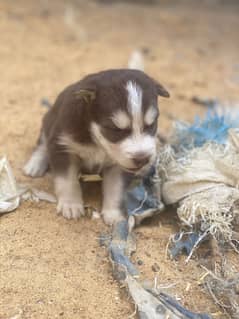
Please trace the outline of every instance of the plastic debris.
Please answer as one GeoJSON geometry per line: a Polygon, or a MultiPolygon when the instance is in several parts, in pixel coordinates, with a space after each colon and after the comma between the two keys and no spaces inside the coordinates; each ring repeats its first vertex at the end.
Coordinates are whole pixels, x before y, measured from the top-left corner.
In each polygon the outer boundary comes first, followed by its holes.
{"type": "Polygon", "coordinates": [[[208,314],[204,314],[194,313],[186,309],[179,304],[175,299],[168,295],[162,292],[153,290],[145,290],[135,279],[128,275],[126,281],[128,285],[129,291],[134,301],[137,306],[139,317],[141,319],[212,319],[208,314]]]}
{"type": "Polygon", "coordinates": [[[124,281],[128,273],[133,276],[137,276],[139,275],[138,271],[132,263],[131,264],[130,258],[131,254],[136,250],[135,238],[134,238],[133,234],[128,231],[128,225],[127,221],[122,221],[117,223],[114,227],[109,241],[109,236],[101,236],[101,244],[104,244],[108,249],[113,268],[113,274],[115,278],[119,281],[124,281]]]}
{"type": "Polygon", "coordinates": [[[0,161],[0,213],[4,213],[9,212],[14,210],[18,207],[20,202],[20,198],[18,195],[17,187],[15,179],[11,168],[9,162],[8,162],[6,157],[3,157],[0,161]]]}
{"type": "Polygon", "coordinates": [[[101,236],[100,241],[108,248],[109,254],[113,269],[113,275],[119,282],[127,285],[130,294],[136,306],[139,318],[142,319],[211,319],[210,315],[204,314],[194,313],[181,306],[175,299],[161,291],[155,290],[147,290],[135,279],[139,276],[139,272],[130,260],[131,253],[136,250],[135,240],[133,234],[128,231],[128,225],[127,221],[123,221],[116,224],[113,229],[111,236],[101,236]]]}
{"type": "Polygon", "coordinates": [[[239,127],[239,113],[237,114],[232,113],[222,108],[213,110],[209,110],[206,114],[205,118],[201,119],[196,115],[194,122],[191,124],[183,122],[176,122],[175,125],[174,131],[171,137],[171,143],[176,152],[188,150],[193,148],[200,147],[209,142],[214,142],[218,144],[226,144],[228,136],[229,130],[234,128],[234,129],[239,127]]]}
{"type": "Polygon", "coordinates": [[[185,233],[187,234],[182,233],[178,233],[176,234],[171,242],[171,246],[169,250],[172,258],[175,258],[182,254],[184,251],[188,257],[189,256],[193,248],[197,242],[200,237],[201,236],[197,233],[193,232],[191,233],[185,233]]]}
{"type": "Polygon", "coordinates": [[[161,212],[164,208],[164,204],[162,202],[160,198],[160,191],[158,187],[159,183],[157,182],[158,178],[157,173],[154,167],[152,167],[147,176],[143,177],[145,178],[134,179],[129,188],[126,194],[125,201],[125,205],[127,209],[129,228],[131,229],[136,225],[140,224],[143,219],[150,217],[156,214],[161,212]]]}
{"type": "Polygon", "coordinates": [[[21,201],[26,200],[40,201],[41,200],[53,203],[57,202],[54,196],[44,191],[24,185],[17,184],[13,173],[10,165],[6,157],[3,157],[0,161],[0,213],[5,213],[13,211],[19,206],[21,201]]]}
{"type": "Polygon", "coordinates": [[[157,172],[153,167],[147,176],[142,179],[135,179],[132,183],[126,195],[125,202],[127,208],[128,220],[127,219],[116,224],[110,236],[102,235],[100,238],[100,243],[107,247],[112,265],[114,278],[122,284],[126,283],[130,294],[135,303],[138,311],[138,315],[140,319],[210,319],[211,317],[206,314],[199,314],[193,313],[184,308],[170,296],[161,292],[155,292],[147,290],[136,280],[139,276],[139,272],[130,259],[131,254],[136,250],[136,245],[135,238],[133,234],[133,230],[134,226],[140,223],[143,219],[161,211],[164,207],[160,199],[160,189],[158,188],[159,182],[157,172]]]}
{"type": "Polygon", "coordinates": [[[232,238],[234,226],[237,222],[239,214],[239,204],[238,206],[239,194],[238,186],[239,174],[238,164],[239,158],[239,130],[232,127],[239,127],[239,113],[235,116],[230,116],[228,111],[223,115],[215,110],[213,113],[208,113],[204,120],[197,120],[193,125],[187,124],[177,126],[174,134],[172,138],[172,145],[165,146],[159,156],[157,165],[159,174],[162,181],[161,187],[163,200],[165,204],[178,204],[177,212],[180,220],[184,226],[188,227],[190,231],[200,231],[203,233],[209,233],[220,242],[232,244],[232,238]]]}

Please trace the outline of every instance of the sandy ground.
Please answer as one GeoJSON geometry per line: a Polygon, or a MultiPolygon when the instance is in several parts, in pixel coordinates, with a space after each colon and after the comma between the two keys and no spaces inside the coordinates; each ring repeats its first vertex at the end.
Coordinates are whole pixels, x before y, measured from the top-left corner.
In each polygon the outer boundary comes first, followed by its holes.
{"type": "MultiPolygon", "coordinates": [[[[11,163],[18,181],[29,183],[47,191],[53,192],[50,176],[33,180],[23,176],[21,168],[30,154],[38,135],[41,119],[46,110],[40,103],[43,96],[53,101],[60,90],[88,73],[103,69],[127,66],[128,57],[134,49],[145,47],[148,52],[145,62],[147,72],[163,83],[171,93],[171,100],[161,100],[160,128],[166,134],[172,124],[167,114],[183,119],[192,119],[195,113],[204,111],[203,107],[197,106],[190,101],[193,95],[217,97],[223,100],[238,100],[239,74],[238,7],[229,5],[204,5],[200,8],[190,4],[176,5],[169,1],[162,1],[162,5],[150,6],[138,6],[127,4],[106,5],[83,1],[50,1],[18,1],[14,4],[9,1],[0,0],[0,72],[1,76],[0,133],[0,156],[6,154],[11,163]]],[[[24,202],[16,212],[0,217],[0,318],[42,318],[98,318],[111,319],[128,318],[135,310],[125,291],[113,279],[106,251],[97,244],[100,233],[107,230],[102,221],[83,218],[78,221],[68,221],[55,214],[55,208],[53,204],[24,202]]],[[[216,318],[224,318],[197,281],[204,271],[198,266],[198,259],[194,259],[185,267],[183,256],[177,263],[166,258],[165,251],[169,236],[178,230],[178,222],[175,212],[168,211],[137,229],[138,250],[134,257],[135,262],[141,261],[142,279],[152,280],[156,276],[151,267],[155,263],[159,264],[158,283],[169,285],[175,283],[172,293],[181,299],[182,304],[194,311],[208,311],[216,318]]],[[[85,202],[100,209],[100,184],[85,186],[85,202]]],[[[205,258],[202,251],[200,258],[205,258]]],[[[234,259],[235,265],[239,259],[234,259]]]]}

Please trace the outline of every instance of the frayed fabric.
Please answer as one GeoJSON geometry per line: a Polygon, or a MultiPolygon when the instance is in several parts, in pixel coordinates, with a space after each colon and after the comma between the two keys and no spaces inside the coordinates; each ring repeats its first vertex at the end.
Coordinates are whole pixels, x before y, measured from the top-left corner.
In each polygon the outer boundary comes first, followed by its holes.
{"type": "Polygon", "coordinates": [[[174,145],[166,145],[159,156],[157,165],[158,173],[161,178],[162,197],[165,204],[171,204],[178,203],[177,213],[182,223],[192,228],[198,228],[202,231],[207,231],[220,240],[231,241],[233,232],[233,224],[236,223],[239,216],[239,191],[238,187],[239,175],[239,131],[236,129],[228,129],[227,140],[224,144],[219,144],[214,141],[210,141],[199,147],[177,151],[174,145]]]}

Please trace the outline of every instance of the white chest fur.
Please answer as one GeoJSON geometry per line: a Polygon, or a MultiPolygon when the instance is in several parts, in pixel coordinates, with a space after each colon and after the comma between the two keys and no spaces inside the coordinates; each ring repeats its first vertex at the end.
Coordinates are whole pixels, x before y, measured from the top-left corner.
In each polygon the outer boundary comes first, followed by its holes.
{"type": "Polygon", "coordinates": [[[75,155],[81,159],[84,170],[85,168],[90,174],[90,172],[95,173],[99,173],[105,167],[111,164],[112,164],[112,162],[105,152],[101,147],[89,145],[78,143],[69,135],[65,134],[62,134],[59,138],[57,143],[65,147],[67,152],[71,154],[75,155]]]}

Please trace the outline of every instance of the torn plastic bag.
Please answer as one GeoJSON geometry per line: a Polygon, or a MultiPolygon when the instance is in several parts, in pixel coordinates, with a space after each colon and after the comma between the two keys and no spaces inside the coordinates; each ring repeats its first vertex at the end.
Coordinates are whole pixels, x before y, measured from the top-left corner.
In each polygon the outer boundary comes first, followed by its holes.
{"type": "Polygon", "coordinates": [[[0,161],[0,213],[5,213],[13,211],[19,206],[22,200],[30,200],[37,201],[41,200],[54,203],[57,201],[54,196],[44,191],[33,188],[26,185],[21,185],[17,184],[12,170],[10,165],[6,157],[3,157],[0,161]]]}
{"type": "Polygon", "coordinates": [[[0,161],[0,213],[4,213],[12,211],[18,207],[20,202],[20,198],[18,195],[17,187],[15,178],[13,174],[12,170],[6,157],[3,157],[0,161]]]}

